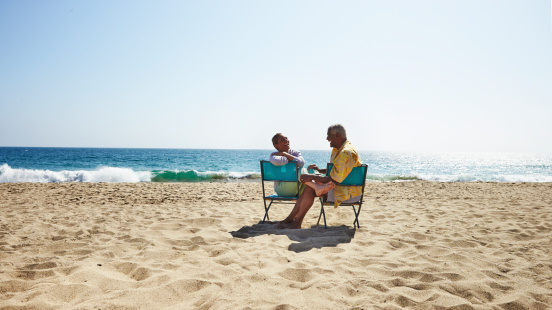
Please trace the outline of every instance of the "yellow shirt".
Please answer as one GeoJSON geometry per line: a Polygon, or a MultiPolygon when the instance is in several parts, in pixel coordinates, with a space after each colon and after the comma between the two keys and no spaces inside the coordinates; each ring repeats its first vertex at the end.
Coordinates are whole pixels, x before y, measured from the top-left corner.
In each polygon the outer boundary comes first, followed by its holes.
{"type": "MultiPolygon", "coordinates": [[[[353,145],[347,140],[343,144],[340,149],[333,148],[330,161],[334,165],[330,173],[330,177],[337,182],[342,182],[347,177],[354,167],[362,165],[359,155],[353,145]]],[[[342,202],[351,198],[359,196],[362,194],[362,186],[339,186],[339,185],[334,188],[335,198],[334,207],[338,207],[342,202]]]]}

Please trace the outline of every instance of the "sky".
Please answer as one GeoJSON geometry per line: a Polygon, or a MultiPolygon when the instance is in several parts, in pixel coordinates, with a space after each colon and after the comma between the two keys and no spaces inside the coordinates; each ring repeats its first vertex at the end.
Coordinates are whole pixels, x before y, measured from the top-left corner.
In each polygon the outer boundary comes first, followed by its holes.
{"type": "Polygon", "coordinates": [[[552,152],[552,1],[465,0],[435,1],[244,1],[106,1],[28,1],[0,0],[0,146],[272,149],[271,136],[280,131],[290,138],[292,148],[303,150],[327,150],[326,132],[329,125],[341,122],[347,130],[349,140],[361,151],[552,152]]]}

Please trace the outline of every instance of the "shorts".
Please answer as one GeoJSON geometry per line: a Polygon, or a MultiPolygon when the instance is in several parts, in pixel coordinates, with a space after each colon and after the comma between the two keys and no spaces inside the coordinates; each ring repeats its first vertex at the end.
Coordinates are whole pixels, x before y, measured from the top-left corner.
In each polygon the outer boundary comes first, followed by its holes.
{"type": "MultiPolygon", "coordinates": [[[[334,191],[333,189],[329,191],[327,195],[327,201],[330,202],[334,202],[335,200],[335,196],[334,191]]],[[[341,202],[343,203],[355,203],[360,201],[361,196],[356,196],[344,201],[341,202]]]]}
{"type": "MultiPolygon", "coordinates": [[[[275,182],[274,190],[278,196],[287,197],[296,197],[300,195],[303,191],[306,185],[302,183],[298,182],[275,182]],[[297,191],[297,183],[299,183],[299,194],[297,191]]],[[[300,175],[308,172],[305,168],[301,168],[300,173],[300,175]]]]}

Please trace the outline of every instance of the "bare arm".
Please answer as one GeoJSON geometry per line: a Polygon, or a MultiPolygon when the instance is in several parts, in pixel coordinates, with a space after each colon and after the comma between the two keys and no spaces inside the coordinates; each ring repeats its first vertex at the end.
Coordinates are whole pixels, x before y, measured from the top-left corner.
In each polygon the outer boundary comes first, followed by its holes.
{"type": "Polygon", "coordinates": [[[314,181],[320,183],[327,183],[331,181],[332,182],[336,184],[340,184],[339,183],[335,181],[329,176],[323,176],[308,174],[304,174],[300,176],[300,180],[303,184],[304,183],[311,181],[314,181]]]}

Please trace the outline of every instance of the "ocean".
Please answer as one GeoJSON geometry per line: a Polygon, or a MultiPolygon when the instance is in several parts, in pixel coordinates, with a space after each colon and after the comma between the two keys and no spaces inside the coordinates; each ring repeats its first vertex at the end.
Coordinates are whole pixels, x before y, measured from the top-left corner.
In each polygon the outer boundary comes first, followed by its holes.
{"type": "MultiPolygon", "coordinates": [[[[260,181],[260,168],[259,161],[268,159],[271,150],[174,149],[76,148],[0,147],[0,182],[39,182],[43,183],[74,182],[207,182],[260,181]]],[[[367,180],[376,182],[381,181],[412,181],[421,180],[445,182],[552,182],[552,154],[522,153],[418,153],[396,152],[367,152],[360,152],[363,163],[369,164],[367,180]]],[[[331,151],[304,150],[302,153],[306,161],[306,165],[315,164],[322,168],[329,160],[331,151]]]]}

